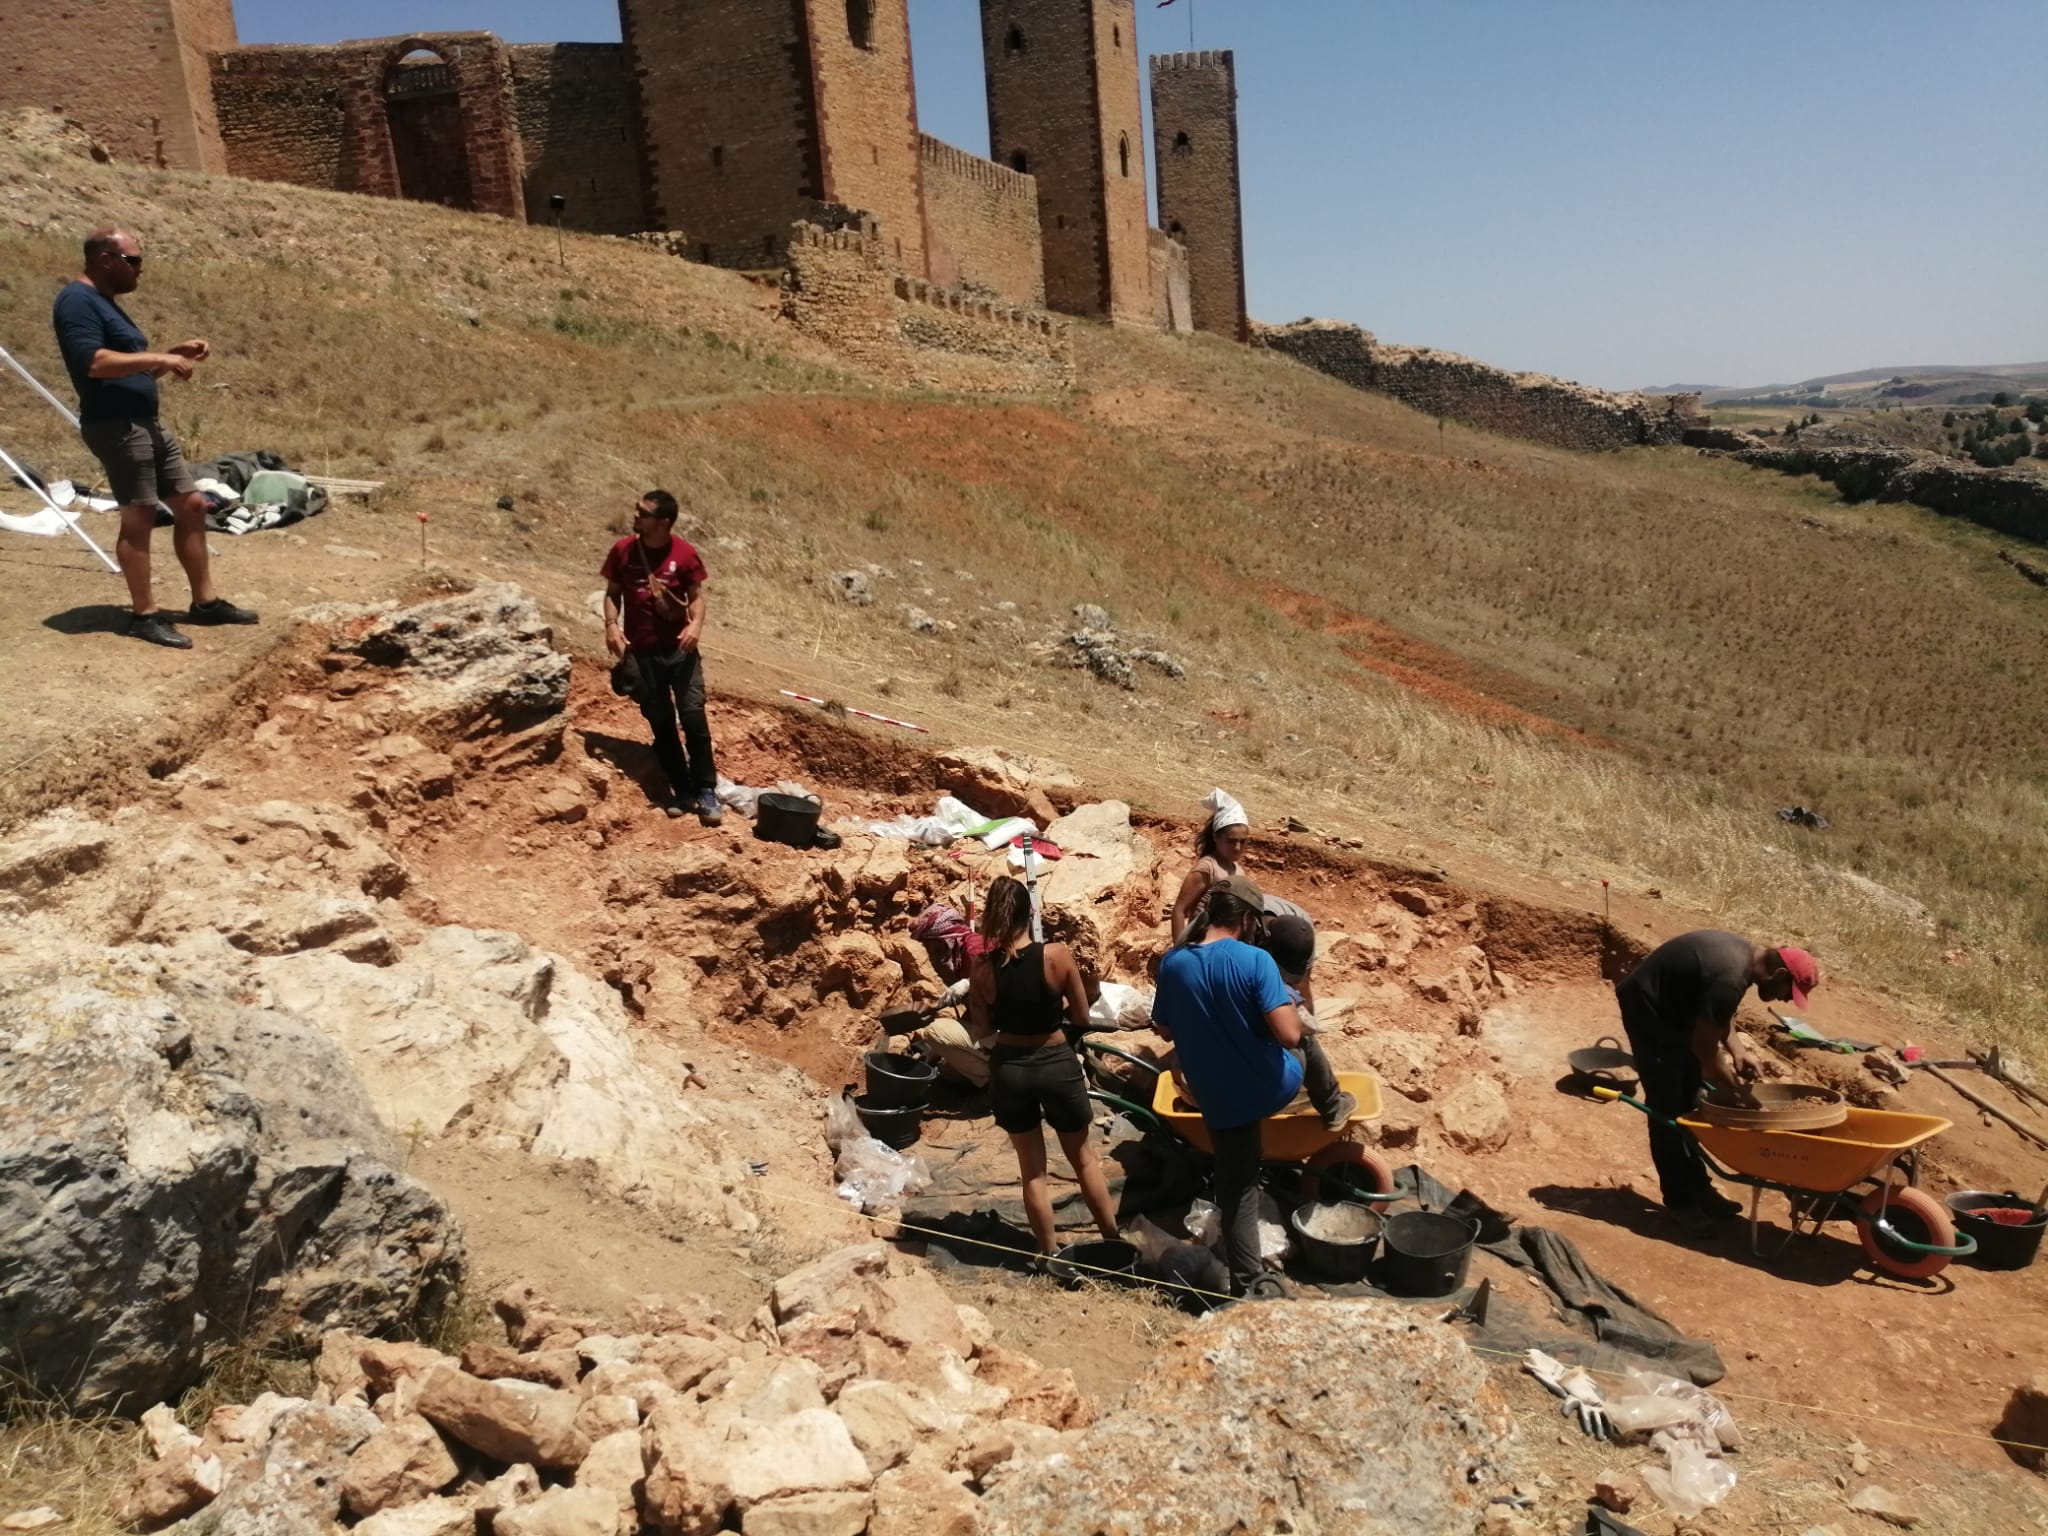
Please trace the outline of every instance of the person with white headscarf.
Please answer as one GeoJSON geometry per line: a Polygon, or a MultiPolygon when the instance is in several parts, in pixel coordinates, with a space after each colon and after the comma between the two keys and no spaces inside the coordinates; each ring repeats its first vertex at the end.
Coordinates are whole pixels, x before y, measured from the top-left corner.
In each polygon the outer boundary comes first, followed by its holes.
{"type": "Polygon", "coordinates": [[[1221,788],[1215,788],[1203,800],[1210,813],[1197,840],[1197,862],[1184,879],[1173,905],[1169,931],[1175,942],[1179,941],[1212,886],[1219,880],[1241,873],[1240,862],[1250,837],[1249,819],[1241,804],[1221,788]]]}

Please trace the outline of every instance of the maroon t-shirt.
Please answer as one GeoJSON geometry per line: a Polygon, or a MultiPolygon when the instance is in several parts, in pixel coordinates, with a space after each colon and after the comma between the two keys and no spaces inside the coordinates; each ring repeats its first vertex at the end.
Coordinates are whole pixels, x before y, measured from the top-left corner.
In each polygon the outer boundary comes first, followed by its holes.
{"type": "Polygon", "coordinates": [[[658,558],[637,548],[641,541],[633,534],[617,541],[607,554],[599,575],[609,584],[616,584],[623,593],[623,627],[630,650],[663,653],[673,650],[688,619],[663,620],[657,613],[649,590],[649,578],[687,600],[694,589],[708,578],[700,553],[687,540],[672,536],[666,553],[658,558]]]}

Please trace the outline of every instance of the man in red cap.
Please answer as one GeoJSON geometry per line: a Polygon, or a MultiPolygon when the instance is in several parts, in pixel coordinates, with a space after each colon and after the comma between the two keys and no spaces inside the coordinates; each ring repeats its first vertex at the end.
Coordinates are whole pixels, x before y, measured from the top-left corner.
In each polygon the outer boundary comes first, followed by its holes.
{"type": "MultiPolygon", "coordinates": [[[[1819,967],[1806,949],[1760,946],[1732,932],[1701,930],[1680,935],[1657,948],[1615,986],[1623,1024],[1636,1062],[1644,1102],[1657,1113],[1674,1118],[1693,1113],[1704,1085],[1720,1090],[1737,1102],[1753,1101],[1740,1080],[1757,1076],[1760,1065],[1744,1036],[1732,1027],[1737,1007],[1752,985],[1762,1001],[1790,1001],[1801,1009],[1820,982],[1819,967]]],[[[1697,1225],[1708,1219],[1740,1214],[1741,1205],[1718,1192],[1687,1137],[1653,1119],[1648,1136],[1666,1210],[1697,1225]]]]}

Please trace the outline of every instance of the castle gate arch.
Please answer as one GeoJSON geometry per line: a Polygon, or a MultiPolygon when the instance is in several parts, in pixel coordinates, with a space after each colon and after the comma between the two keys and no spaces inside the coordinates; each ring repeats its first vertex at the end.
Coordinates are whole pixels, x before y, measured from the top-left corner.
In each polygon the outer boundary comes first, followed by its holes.
{"type": "Polygon", "coordinates": [[[382,93],[400,197],[473,211],[475,202],[461,93],[454,64],[430,45],[419,42],[401,50],[385,70],[382,93]]]}

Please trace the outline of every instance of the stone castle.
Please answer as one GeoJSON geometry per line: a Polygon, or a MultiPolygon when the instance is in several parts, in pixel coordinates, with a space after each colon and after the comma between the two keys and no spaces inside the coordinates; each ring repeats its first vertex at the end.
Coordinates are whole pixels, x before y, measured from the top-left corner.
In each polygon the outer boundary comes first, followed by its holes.
{"type": "Polygon", "coordinates": [[[238,44],[232,0],[8,0],[8,56],[0,59],[0,108],[49,107],[80,123],[120,159],[353,193],[413,199],[605,235],[665,231],[669,247],[711,264],[750,269],[783,267],[809,243],[796,227],[851,232],[864,258],[888,266],[905,294],[931,287],[981,303],[1247,339],[1234,65],[1230,51],[1154,55],[1150,63],[1161,230],[1149,222],[1134,0],[979,0],[993,158],[984,159],[919,131],[906,0],[620,0],[622,43],[509,45],[490,33],[427,34],[322,46],[238,44]]]}

